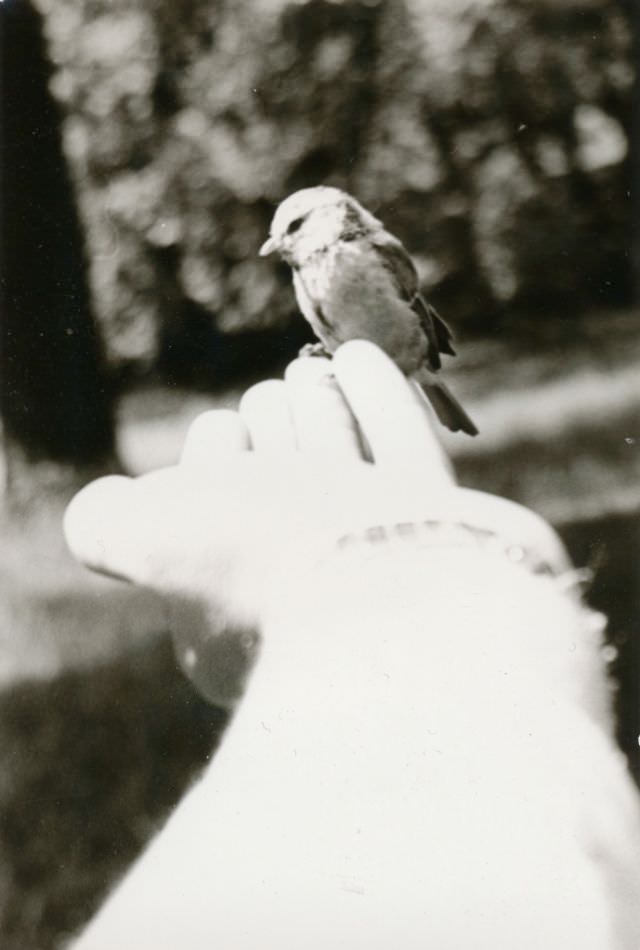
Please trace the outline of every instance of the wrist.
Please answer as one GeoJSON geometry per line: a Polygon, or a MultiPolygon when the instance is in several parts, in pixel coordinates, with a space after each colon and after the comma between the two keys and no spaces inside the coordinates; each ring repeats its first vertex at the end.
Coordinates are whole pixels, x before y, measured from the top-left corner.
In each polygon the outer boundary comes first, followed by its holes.
{"type": "Polygon", "coordinates": [[[289,615],[312,622],[322,614],[378,613],[412,604],[419,613],[427,607],[432,614],[438,604],[446,608],[439,620],[447,625],[456,615],[456,605],[483,599],[488,607],[504,610],[510,604],[521,617],[521,600],[510,595],[515,580],[527,586],[529,580],[541,579],[553,582],[542,587],[577,604],[581,603],[581,588],[590,578],[590,571],[572,569],[562,546],[525,547],[515,539],[470,521],[432,518],[417,521],[373,525],[335,538],[305,555],[283,557],[278,566],[272,566],[268,584],[264,585],[260,608],[261,628],[272,628],[288,621],[289,615]]]}
{"type": "Polygon", "coordinates": [[[416,662],[432,677],[439,664],[446,668],[446,674],[467,676],[474,667],[490,693],[498,670],[506,670],[508,676],[540,681],[563,694],[571,693],[600,718],[606,718],[609,704],[601,650],[605,622],[603,616],[587,609],[581,602],[580,572],[558,573],[518,550],[472,543],[456,544],[453,534],[448,545],[414,537],[409,543],[366,542],[363,546],[354,540],[295,579],[272,598],[265,616],[257,675],[264,669],[268,678],[279,664],[291,675],[315,681],[319,674],[331,679],[337,667],[357,684],[369,663],[372,675],[400,657],[406,662],[409,677],[416,662]]]}
{"type": "MultiPolygon", "coordinates": [[[[332,678],[335,664],[361,678],[366,657],[395,651],[434,665],[449,653],[468,664],[479,649],[495,666],[517,660],[523,674],[535,671],[540,664],[583,668],[576,681],[585,684],[587,667],[601,683],[601,662],[597,647],[602,636],[603,620],[581,608],[579,589],[580,572],[565,571],[568,561],[552,547],[529,549],[486,528],[461,521],[444,522],[435,520],[371,526],[361,531],[324,540],[323,545],[304,544],[300,537],[295,545],[279,547],[279,558],[256,580],[257,626],[261,634],[259,669],[253,678],[279,681],[283,672],[273,673],[278,665],[284,673],[283,691],[308,677],[332,678]]],[[[196,618],[192,638],[183,619],[175,625],[178,660],[200,693],[211,701],[229,705],[242,694],[244,675],[255,657],[257,638],[251,627],[216,636],[209,632],[221,624],[204,624],[196,618]]]]}

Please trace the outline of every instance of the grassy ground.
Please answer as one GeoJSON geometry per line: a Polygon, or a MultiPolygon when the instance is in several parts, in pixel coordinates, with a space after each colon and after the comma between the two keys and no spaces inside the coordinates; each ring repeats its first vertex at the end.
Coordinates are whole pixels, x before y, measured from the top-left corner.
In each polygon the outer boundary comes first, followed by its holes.
{"type": "Polygon", "coordinates": [[[110,883],[122,873],[148,839],[198,769],[212,753],[225,721],[223,713],[200,700],[177,672],[167,640],[161,639],[143,649],[134,649],[103,664],[80,671],[75,669],[51,679],[15,683],[0,695],[0,743],[4,762],[0,784],[0,845],[2,861],[2,947],[6,950],[39,950],[56,947],[87,919],[110,883]]]}
{"type": "MultiPolygon", "coordinates": [[[[224,714],[198,700],[176,670],[167,640],[162,607],[156,599],[114,582],[90,577],[70,561],[60,535],[61,502],[18,524],[4,524],[0,549],[0,806],[0,943],[4,950],[47,950],[58,946],[89,914],[112,879],[121,873],[212,750],[224,725],[224,714]]],[[[618,652],[613,671],[620,685],[621,741],[630,755],[636,750],[640,629],[640,321],[638,314],[594,316],[577,329],[560,319],[542,343],[533,328],[522,327],[517,340],[468,343],[448,376],[483,430],[479,439],[446,438],[462,481],[531,504],[558,525],[577,563],[594,565],[597,577],[589,597],[611,617],[610,637],[618,652]]],[[[120,440],[123,458],[134,472],[173,462],[190,419],[209,405],[235,405],[238,393],[198,394],[149,388],[130,393],[120,404],[120,440]]]]}

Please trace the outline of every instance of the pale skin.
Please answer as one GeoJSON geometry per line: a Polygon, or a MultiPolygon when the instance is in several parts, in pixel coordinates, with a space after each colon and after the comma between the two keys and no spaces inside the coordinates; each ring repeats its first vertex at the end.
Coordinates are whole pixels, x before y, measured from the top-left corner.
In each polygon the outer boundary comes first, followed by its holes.
{"type": "Polygon", "coordinates": [[[339,349],[333,360],[296,360],[282,381],[269,381],[247,391],[238,413],[218,412],[199,418],[188,436],[180,466],[136,480],[109,478],[90,485],[73,501],[65,521],[70,547],[85,564],[157,590],[178,608],[196,605],[204,636],[214,636],[221,620],[259,629],[262,647],[221,751],[77,944],[78,949],[204,947],[435,948],[628,950],[639,933],[624,897],[637,880],[638,806],[608,730],[601,669],[587,637],[582,642],[575,607],[556,587],[495,555],[464,548],[374,545],[356,540],[366,527],[445,518],[485,526],[544,557],[560,574],[570,566],[554,531],[535,514],[504,500],[457,487],[423,404],[392,362],[373,345],[356,340],[339,349]],[[347,534],[357,538],[344,550],[336,543],[347,534]]]}

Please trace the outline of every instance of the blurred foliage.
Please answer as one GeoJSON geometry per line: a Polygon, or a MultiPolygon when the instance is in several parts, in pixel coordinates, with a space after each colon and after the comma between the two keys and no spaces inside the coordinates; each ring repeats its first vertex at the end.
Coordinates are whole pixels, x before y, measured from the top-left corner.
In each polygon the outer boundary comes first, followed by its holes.
{"type": "Polygon", "coordinates": [[[353,192],[403,238],[415,257],[425,288],[454,321],[482,330],[503,310],[620,303],[630,291],[628,256],[629,205],[626,180],[629,104],[633,80],[630,31],[623,8],[613,2],[524,0],[192,0],[34,0],[43,15],[54,70],[51,89],[65,111],[64,138],[86,230],[94,305],[104,328],[112,365],[150,366],[184,335],[199,326],[198,348],[212,347],[219,332],[282,326],[296,309],[285,268],[256,258],[276,202],[296,188],[329,181],[353,192]]]}

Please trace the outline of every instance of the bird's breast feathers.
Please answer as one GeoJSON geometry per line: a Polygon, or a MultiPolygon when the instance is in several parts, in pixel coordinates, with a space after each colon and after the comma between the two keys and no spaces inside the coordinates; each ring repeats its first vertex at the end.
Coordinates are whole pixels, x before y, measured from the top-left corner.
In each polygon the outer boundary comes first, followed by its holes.
{"type": "Polygon", "coordinates": [[[388,269],[382,265],[376,252],[366,240],[339,241],[317,253],[294,272],[294,285],[299,306],[316,334],[331,352],[348,339],[370,339],[392,356],[404,372],[413,373],[424,360],[426,341],[417,316],[411,309],[408,302],[399,297],[397,287],[388,269]]]}

